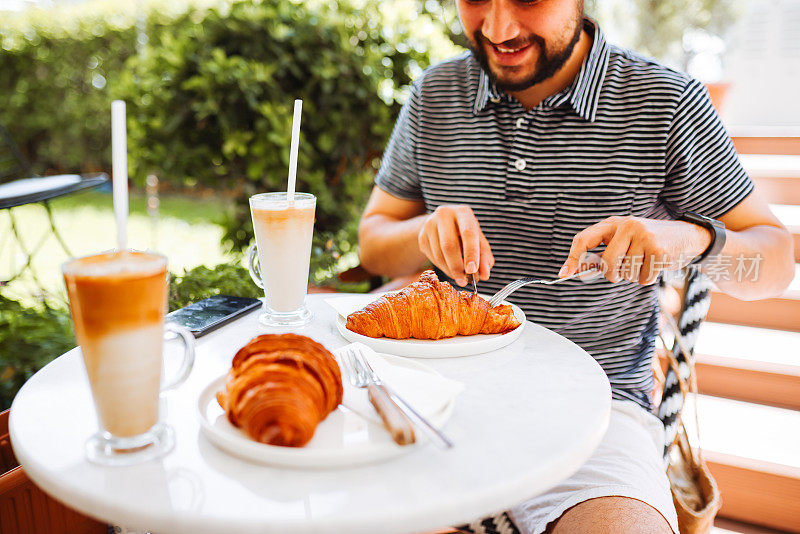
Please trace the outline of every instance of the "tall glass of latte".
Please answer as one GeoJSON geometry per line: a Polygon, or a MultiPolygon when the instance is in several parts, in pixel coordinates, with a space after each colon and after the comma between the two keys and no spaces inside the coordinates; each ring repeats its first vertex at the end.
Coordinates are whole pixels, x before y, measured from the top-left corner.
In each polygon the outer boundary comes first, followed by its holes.
{"type": "Polygon", "coordinates": [[[254,282],[265,291],[264,310],[260,317],[261,324],[273,327],[293,327],[302,326],[310,322],[312,315],[305,304],[308,282],[316,199],[314,195],[307,193],[295,193],[291,201],[286,192],[257,194],[249,198],[256,242],[249,250],[250,273],[254,282]]]}
{"type": "Polygon", "coordinates": [[[170,384],[162,385],[162,351],[165,332],[164,317],[167,305],[167,262],[164,256],[148,252],[124,251],[94,255],[69,261],[62,266],[77,340],[80,346],[98,418],[99,432],[87,441],[87,456],[92,461],[107,465],[126,465],[153,458],[170,451],[174,443],[173,431],[159,418],[159,397],[161,391],[177,386],[186,379],[194,361],[194,338],[188,330],[172,324],[166,325],[166,329],[178,333],[185,345],[183,364],[176,379],[170,384]]]}

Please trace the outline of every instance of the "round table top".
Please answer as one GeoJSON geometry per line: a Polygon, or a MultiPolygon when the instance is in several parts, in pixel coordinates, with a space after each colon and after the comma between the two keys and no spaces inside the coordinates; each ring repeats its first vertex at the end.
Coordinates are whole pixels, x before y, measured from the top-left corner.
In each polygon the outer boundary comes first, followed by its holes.
{"type": "MultiPolygon", "coordinates": [[[[101,467],[85,460],[84,443],[98,425],[79,349],[73,349],[44,367],[25,384],[13,402],[9,424],[12,443],[17,458],[34,482],[66,504],[98,519],[160,533],[375,533],[413,533],[460,524],[503,510],[544,491],[573,473],[595,450],[607,428],[611,401],[609,382],[601,368],[585,351],[563,337],[528,321],[519,340],[497,351],[470,357],[420,360],[446,376],[465,383],[466,388],[457,398],[452,416],[443,428],[456,446],[444,452],[426,441],[407,453],[383,462],[353,468],[321,469],[278,468],[244,461],[218,449],[202,435],[196,408],[199,393],[209,382],[227,371],[236,350],[264,330],[258,323],[256,311],[198,340],[195,367],[186,383],[163,396],[162,417],[175,429],[176,447],[167,456],[130,467],[101,467]]],[[[324,295],[310,295],[306,301],[316,318],[303,332],[332,350],[348,344],[334,329],[335,313],[324,301],[324,295]]],[[[167,368],[178,356],[167,351],[167,368]]]]}

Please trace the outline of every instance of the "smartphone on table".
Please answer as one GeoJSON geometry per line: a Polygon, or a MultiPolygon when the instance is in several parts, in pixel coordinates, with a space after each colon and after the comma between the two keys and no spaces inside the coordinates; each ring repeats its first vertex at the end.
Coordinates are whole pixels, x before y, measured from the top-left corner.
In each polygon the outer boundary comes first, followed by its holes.
{"type": "Polygon", "coordinates": [[[255,298],[220,295],[216,295],[188,305],[185,307],[167,314],[166,321],[182,325],[191,331],[197,339],[229,323],[235,319],[261,306],[261,301],[255,298]]]}

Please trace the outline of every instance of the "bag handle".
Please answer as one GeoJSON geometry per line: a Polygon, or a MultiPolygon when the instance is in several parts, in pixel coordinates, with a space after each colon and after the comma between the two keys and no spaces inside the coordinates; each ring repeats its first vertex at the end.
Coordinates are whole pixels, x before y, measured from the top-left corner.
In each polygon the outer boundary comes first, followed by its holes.
{"type": "MultiPolygon", "coordinates": [[[[685,422],[682,415],[688,393],[693,393],[695,397],[693,405],[695,420],[695,428],[698,444],[697,448],[692,447],[688,439],[686,441],[691,453],[696,452],[698,458],[702,459],[702,450],[699,445],[700,435],[700,428],[696,397],[698,392],[696,370],[693,358],[690,352],[687,351],[685,341],[679,330],[677,323],[672,315],[667,313],[662,313],[673,333],[676,343],[685,357],[686,363],[689,368],[689,380],[688,385],[679,372],[679,363],[676,358],[673,351],[666,343],[661,333],[658,334],[665,349],[669,365],[675,374],[684,402],[677,415],[680,420],[680,424],[686,434],[685,422]]],[[[673,441],[673,445],[679,441],[679,433],[676,433],[676,437],[673,441]]]]}

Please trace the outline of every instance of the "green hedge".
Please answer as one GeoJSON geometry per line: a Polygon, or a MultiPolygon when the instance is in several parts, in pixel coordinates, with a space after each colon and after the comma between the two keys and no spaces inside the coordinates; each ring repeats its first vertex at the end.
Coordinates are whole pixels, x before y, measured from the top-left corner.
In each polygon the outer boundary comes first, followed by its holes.
{"type": "Polygon", "coordinates": [[[416,0],[293,1],[267,0],[257,2],[192,3],[166,14],[157,3],[142,11],[88,16],[91,7],[74,12],[77,21],[54,20],[44,13],[8,24],[1,32],[0,92],[11,95],[10,105],[0,109],[0,119],[34,159],[37,170],[89,170],[109,168],[109,107],[113,97],[128,101],[129,175],[137,185],[153,170],[165,181],[184,187],[199,184],[235,195],[237,208],[226,220],[226,243],[238,250],[250,241],[252,231],[246,199],[252,193],[285,189],[293,99],[304,100],[297,189],[318,195],[314,272],[329,267],[331,257],[354,250],[357,220],[370,189],[374,173],[411,78],[433,59],[456,52],[437,19],[419,10],[416,0]]]}

